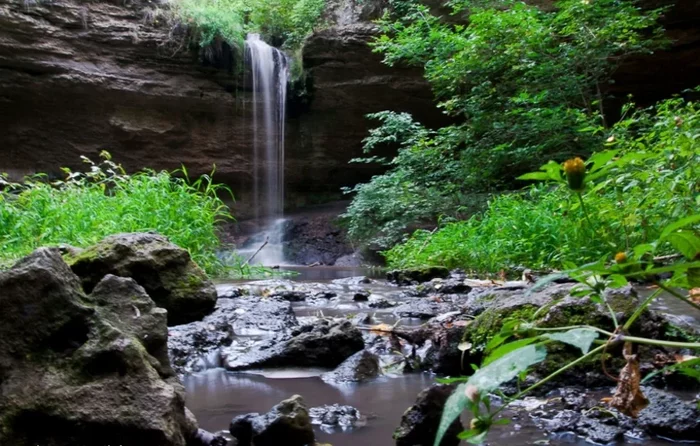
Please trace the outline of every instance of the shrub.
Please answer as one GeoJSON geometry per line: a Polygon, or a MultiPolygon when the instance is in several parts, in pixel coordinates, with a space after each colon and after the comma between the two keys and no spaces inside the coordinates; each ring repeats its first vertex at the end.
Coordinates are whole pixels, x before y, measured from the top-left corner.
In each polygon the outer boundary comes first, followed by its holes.
{"type": "MultiPolygon", "coordinates": [[[[586,188],[579,200],[563,186],[537,185],[522,192],[498,196],[491,201],[486,211],[468,220],[445,225],[436,232],[417,231],[404,243],[396,246],[385,253],[389,265],[400,267],[438,264],[453,267],[461,267],[484,272],[516,267],[542,268],[559,267],[568,262],[581,262],[593,261],[610,252],[627,251],[630,247],[656,240],[664,227],[674,221],[697,212],[700,205],[700,118],[700,107],[697,102],[675,98],[661,103],[653,109],[639,111],[624,119],[609,131],[602,128],[589,130],[595,132],[606,132],[608,149],[590,158],[588,163],[596,172],[588,175],[593,181],[586,188]]],[[[550,172],[542,171],[529,178],[549,178],[550,172]]],[[[547,165],[558,173],[559,164],[547,165]]]]}

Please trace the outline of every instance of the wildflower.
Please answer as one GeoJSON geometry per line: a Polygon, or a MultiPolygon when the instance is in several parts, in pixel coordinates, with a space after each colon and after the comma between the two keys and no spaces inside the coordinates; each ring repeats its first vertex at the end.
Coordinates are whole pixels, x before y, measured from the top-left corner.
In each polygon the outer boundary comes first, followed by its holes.
{"type": "Polygon", "coordinates": [[[618,252],[615,256],[614,258],[616,263],[618,264],[622,264],[626,263],[627,259],[627,256],[625,252],[618,252]]]}
{"type": "Polygon", "coordinates": [[[564,161],[563,169],[565,173],[567,180],[570,189],[576,192],[581,192],[584,188],[584,180],[586,172],[586,168],[582,159],[578,157],[564,161]]]}
{"type": "Polygon", "coordinates": [[[469,384],[465,387],[465,395],[470,401],[475,402],[479,401],[479,392],[477,387],[473,385],[469,384]]]}

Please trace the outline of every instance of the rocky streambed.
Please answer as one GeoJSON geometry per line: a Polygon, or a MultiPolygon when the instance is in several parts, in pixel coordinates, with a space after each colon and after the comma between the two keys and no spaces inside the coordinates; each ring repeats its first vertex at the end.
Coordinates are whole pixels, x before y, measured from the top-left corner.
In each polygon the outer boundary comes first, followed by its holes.
{"type": "MultiPolygon", "coordinates": [[[[611,329],[610,314],[593,301],[571,295],[573,283],[554,283],[535,291],[529,282],[497,283],[470,279],[460,272],[438,268],[390,273],[387,280],[363,276],[332,278],[343,269],[308,269],[316,279],[276,280],[213,284],[191,260],[187,253],[157,234],[119,234],[85,250],[68,247],[37,250],[0,276],[0,444],[61,446],[114,444],[160,446],[217,446],[221,445],[292,446],[309,444],[431,446],[445,400],[454,388],[434,384],[436,375],[458,376],[483,359],[484,345],[510,320],[526,319],[541,327],[588,324],[611,329]]],[[[537,393],[512,405],[505,413],[513,421],[492,431],[488,440],[491,445],[641,443],[649,446],[700,440],[697,381],[678,375],[659,374],[643,388],[651,404],[635,420],[620,414],[603,402],[615,384],[604,374],[599,358],[561,375],[537,393]]],[[[700,315],[663,301],[655,310],[646,312],[631,329],[631,333],[657,339],[680,340],[697,339],[700,315]]],[[[525,382],[545,376],[581,353],[563,344],[553,348],[525,382]]],[[[675,361],[675,355],[693,353],[641,346],[639,353],[645,375],[675,361]]],[[[636,289],[624,288],[608,293],[607,300],[621,319],[633,312],[639,298],[636,289]]],[[[609,346],[606,368],[615,375],[623,365],[618,345],[609,346]]],[[[443,445],[457,445],[456,433],[471,421],[466,418],[453,424],[443,445]]],[[[514,385],[505,385],[504,392],[514,393],[514,385]]]]}
{"type": "MultiPolygon", "coordinates": [[[[363,276],[329,279],[358,272],[346,269],[311,269],[296,280],[273,280],[219,284],[216,310],[201,321],[169,329],[169,350],[174,369],[184,377],[188,406],[207,430],[241,433],[241,423],[246,425],[243,443],[261,433],[255,445],[278,444],[288,431],[268,444],[265,439],[266,426],[279,417],[273,406],[295,395],[301,395],[302,416],[319,443],[336,445],[431,445],[444,400],[453,389],[434,385],[435,374],[456,376],[481,359],[483,345],[508,318],[532,316],[538,309],[546,307],[536,319],[543,327],[592,323],[605,328],[612,324],[606,312],[588,300],[569,296],[573,283],[555,283],[540,291],[529,293],[530,284],[523,282],[496,283],[469,279],[464,274],[437,269],[416,273],[390,275],[391,281],[363,276]],[[336,404],[358,410],[356,418],[326,412],[323,407],[336,404]]],[[[488,438],[491,445],[552,444],[669,444],[673,441],[700,441],[700,413],[696,408],[699,390],[691,380],[676,376],[659,376],[645,391],[652,403],[636,421],[606,407],[600,399],[610,396],[615,383],[605,376],[599,362],[569,372],[547,389],[514,405],[507,413],[513,423],[496,428],[488,438]]],[[[680,315],[672,315],[662,299],[660,309],[645,315],[633,331],[656,338],[694,336],[700,316],[687,311],[680,315]]],[[[638,298],[635,289],[628,288],[612,292],[608,297],[618,313],[631,312],[638,298]]],[[[576,355],[575,350],[558,349],[535,372],[543,377],[563,361],[576,355]]],[[[642,356],[650,359],[646,373],[676,352],[643,348],[642,356]]],[[[612,360],[607,367],[617,374],[619,364],[612,360]]]]}

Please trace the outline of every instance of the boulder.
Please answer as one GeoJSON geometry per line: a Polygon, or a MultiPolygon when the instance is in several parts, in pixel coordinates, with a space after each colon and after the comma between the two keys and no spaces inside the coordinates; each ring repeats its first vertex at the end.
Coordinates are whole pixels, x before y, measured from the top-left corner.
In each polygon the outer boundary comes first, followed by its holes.
{"type": "Polygon", "coordinates": [[[326,432],[331,433],[338,431],[346,431],[363,426],[367,420],[361,415],[360,411],[352,406],[334,404],[308,409],[312,420],[312,424],[317,425],[326,432]]]}
{"type": "Polygon", "coordinates": [[[398,270],[394,270],[387,273],[387,280],[398,285],[410,285],[418,283],[428,282],[434,279],[439,278],[444,279],[450,276],[450,272],[447,268],[435,266],[433,267],[416,268],[410,269],[398,270]]]}
{"type": "Polygon", "coordinates": [[[322,320],[312,325],[303,326],[294,332],[292,337],[288,338],[283,334],[271,339],[260,342],[247,351],[242,352],[237,349],[227,349],[223,350],[225,367],[232,371],[256,368],[285,367],[289,366],[336,367],[353,354],[364,348],[364,342],[360,331],[347,320],[332,321],[322,320]]]}
{"type": "Polygon", "coordinates": [[[361,291],[355,292],[353,296],[353,300],[357,302],[364,302],[368,301],[371,294],[369,291],[363,290],[361,291]]]}
{"type": "MultiPolygon", "coordinates": [[[[396,446],[433,446],[437,432],[445,402],[457,386],[436,384],[420,392],[415,403],[402,416],[401,423],[393,435],[396,446]]],[[[456,437],[463,429],[461,422],[458,418],[450,426],[439,446],[457,446],[461,441],[456,437]]]]}
{"type": "Polygon", "coordinates": [[[231,346],[237,336],[284,334],[291,336],[292,331],[298,328],[299,324],[288,301],[280,298],[254,297],[222,299],[218,301],[214,312],[202,320],[188,324],[170,327],[168,341],[169,354],[174,369],[181,374],[223,366],[219,352],[221,348],[231,346]]]}
{"type": "Polygon", "coordinates": [[[255,413],[236,417],[230,422],[230,433],[238,441],[237,446],[309,446],[314,444],[315,438],[308,410],[301,396],[296,395],[274,406],[271,411],[263,415],[255,413]]]}
{"type": "Polygon", "coordinates": [[[62,446],[106,444],[177,446],[194,445],[198,431],[195,420],[186,413],[183,387],[176,378],[169,364],[165,347],[167,332],[165,311],[157,307],[135,280],[108,275],[95,285],[91,296],[83,292],[80,280],[63,260],[58,250],[42,248],[20,261],[11,269],[0,273],[0,426],[0,444],[19,446],[41,445],[62,446]]]}
{"type": "Polygon", "coordinates": [[[323,381],[331,384],[352,383],[364,382],[375,378],[381,374],[379,359],[375,354],[363,349],[348,358],[333,371],[320,375],[323,381]]]}
{"type": "Polygon", "coordinates": [[[109,236],[96,245],[81,251],[76,255],[67,255],[66,260],[75,274],[80,276],[84,290],[89,293],[105,275],[111,274],[123,277],[130,277],[143,287],[157,305],[168,310],[168,325],[177,325],[201,319],[213,310],[217,299],[216,289],[204,272],[192,260],[187,250],[182,249],[168,241],[166,237],[152,233],[132,233],[109,236]]]}
{"type": "Polygon", "coordinates": [[[638,426],[650,434],[663,437],[678,441],[691,440],[697,441],[700,436],[700,411],[695,404],[683,401],[679,398],[669,393],[656,389],[646,387],[642,390],[650,402],[649,406],[642,411],[638,419],[638,426]]]}

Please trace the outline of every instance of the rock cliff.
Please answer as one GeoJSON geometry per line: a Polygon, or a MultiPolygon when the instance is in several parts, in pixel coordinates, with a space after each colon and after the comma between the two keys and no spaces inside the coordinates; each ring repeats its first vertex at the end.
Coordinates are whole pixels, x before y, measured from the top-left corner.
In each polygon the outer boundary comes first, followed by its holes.
{"type": "MultiPolygon", "coordinates": [[[[225,46],[217,56],[217,68],[203,64],[197,52],[184,43],[185,31],[159,20],[158,9],[168,9],[162,0],[0,0],[0,129],[0,170],[17,176],[36,171],[58,172],[60,166],[78,167],[81,155],[94,158],[105,148],[130,170],[146,166],[172,170],[184,164],[193,175],[209,172],[216,163],[218,180],[231,185],[239,201],[239,216],[245,213],[246,194],[251,182],[251,149],[250,95],[236,85],[230,53],[225,46]]],[[[445,118],[432,105],[433,96],[419,68],[388,68],[365,43],[377,32],[369,22],[380,14],[386,1],[332,0],[327,19],[335,25],[317,32],[307,42],[302,56],[308,73],[304,98],[291,105],[287,128],[286,177],[289,204],[305,204],[308,196],[319,198],[338,194],[339,187],[368,179],[377,169],[363,164],[347,165],[348,160],[361,154],[361,142],[369,126],[364,114],[387,109],[410,112],[429,125],[440,125],[445,118]]],[[[694,2],[647,0],[650,6],[673,3],[664,20],[674,44],[667,50],[628,61],[619,70],[612,92],[621,98],[631,91],[645,103],[695,85],[700,71],[700,7],[694,2]]]]}

